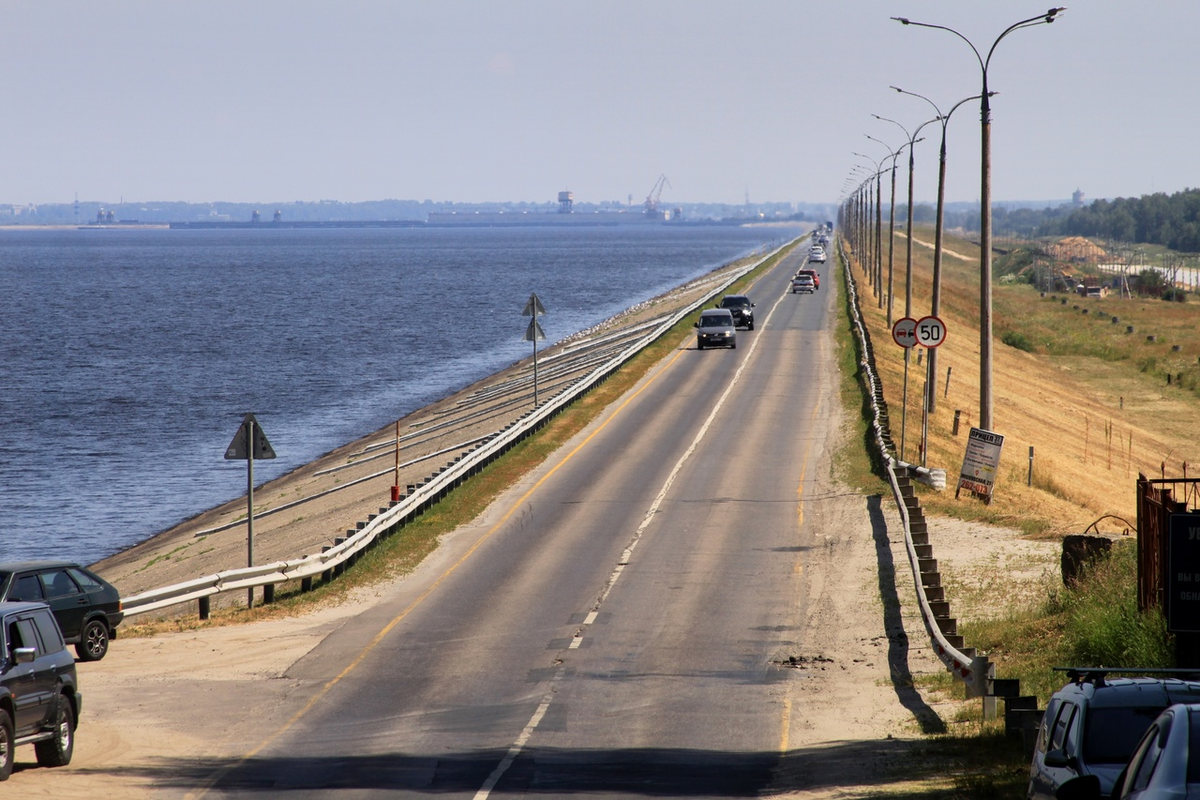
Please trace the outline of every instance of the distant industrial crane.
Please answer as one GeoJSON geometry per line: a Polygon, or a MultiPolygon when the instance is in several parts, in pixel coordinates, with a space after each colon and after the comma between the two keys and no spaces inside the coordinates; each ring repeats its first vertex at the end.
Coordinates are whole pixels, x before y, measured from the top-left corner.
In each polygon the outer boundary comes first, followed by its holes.
{"type": "Polygon", "coordinates": [[[644,206],[644,213],[647,217],[655,219],[661,219],[663,215],[658,206],[662,190],[664,186],[671,186],[665,174],[661,174],[645,201],[644,206]]]}

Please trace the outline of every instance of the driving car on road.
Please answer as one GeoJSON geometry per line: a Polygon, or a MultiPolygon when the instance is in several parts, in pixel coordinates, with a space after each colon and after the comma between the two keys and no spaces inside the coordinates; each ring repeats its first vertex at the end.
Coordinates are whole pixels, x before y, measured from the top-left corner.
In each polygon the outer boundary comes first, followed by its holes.
{"type": "Polygon", "coordinates": [[[82,661],[97,661],[104,657],[123,617],[123,613],[118,590],[91,571],[69,561],[29,561],[0,563],[0,601],[42,602],[50,607],[66,642],[75,646],[77,654],[82,661]]]}
{"type": "Polygon", "coordinates": [[[736,331],[732,314],[729,310],[713,308],[702,311],[699,319],[694,325],[697,330],[697,348],[701,350],[711,346],[736,348],[736,331]]]}
{"type": "Polygon", "coordinates": [[[746,295],[725,295],[716,307],[729,310],[733,316],[735,327],[743,327],[749,330],[754,330],[754,314],[753,309],[755,305],[746,295]]]}
{"type": "Polygon", "coordinates": [[[1200,681],[1160,676],[1173,674],[1169,671],[1140,670],[1141,676],[1109,678],[1109,673],[1133,671],[1075,668],[1067,671],[1070,682],[1051,697],[1043,716],[1032,759],[1027,797],[1031,800],[1051,800],[1065,783],[1083,776],[1096,776],[1103,796],[1108,795],[1143,733],[1164,709],[1179,702],[1200,703],[1200,681]]]}
{"type": "Polygon", "coordinates": [[[43,603],[0,603],[0,781],[6,780],[13,770],[16,747],[33,743],[38,764],[44,766],[63,766],[69,763],[73,754],[74,736],[81,707],[81,696],[77,689],[75,661],[69,652],[51,610],[43,603]]]}
{"type": "Polygon", "coordinates": [[[792,293],[812,293],[816,291],[816,285],[813,277],[806,274],[797,274],[792,281],[792,293]]]}
{"type": "Polygon", "coordinates": [[[819,274],[816,269],[806,268],[802,268],[797,272],[797,276],[802,275],[808,275],[813,279],[814,288],[819,290],[819,274]]]}
{"type": "Polygon", "coordinates": [[[808,257],[808,261],[814,263],[826,263],[826,254],[823,248],[815,247],[810,250],[808,257]]]}

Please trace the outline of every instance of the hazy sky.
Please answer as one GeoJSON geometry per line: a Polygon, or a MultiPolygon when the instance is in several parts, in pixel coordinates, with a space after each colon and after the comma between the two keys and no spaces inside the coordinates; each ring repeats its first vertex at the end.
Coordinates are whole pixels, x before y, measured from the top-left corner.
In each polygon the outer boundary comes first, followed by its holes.
{"type": "MultiPolygon", "coordinates": [[[[580,202],[643,200],[664,173],[663,202],[839,201],[854,165],[887,157],[888,149],[864,137],[869,133],[896,148],[907,139],[898,127],[870,115],[893,118],[911,131],[934,115],[932,106],[888,89],[890,84],[925,95],[945,110],[981,89],[979,65],[966,43],[947,32],[900,25],[892,15],[955,28],[984,52],[1008,25],[1046,10],[1048,0],[486,0],[29,0],[0,0],[0,203],[155,200],[273,202],[332,200],[552,201],[565,188],[580,202]]],[[[1193,87],[1200,73],[1200,2],[1192,0],[1078,0],[1052,24],[1016,31],[999,44],[992,59],[994,199],[1064,200],[1078,187],[1089,199],[1175,191],[1198,185],[1200,110],[1193,87]]],[[[948,199],[979,199],[979,104],[960,107],[949,124],[948,199]]],[[[940,126],[934,123],[916,146],[916,199],[934,199],[940,126]]]]}

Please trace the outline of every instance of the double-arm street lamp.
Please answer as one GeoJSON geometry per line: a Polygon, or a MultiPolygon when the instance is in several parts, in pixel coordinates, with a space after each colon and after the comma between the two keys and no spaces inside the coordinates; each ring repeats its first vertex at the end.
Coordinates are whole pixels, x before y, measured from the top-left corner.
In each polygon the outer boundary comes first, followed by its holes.
{"type": "Polygon", "coordinates": [[[893,322],[894,272],[893,273],[894,259],[895,196],[896,184],[896,160],[908,143],[893,151],[887,143],[868,134],[865,134],[867,138],[882,145],[887,149],[892,160],[891,198],[890,202],[889,219],[888,272],[887,281],[887,310],[886,314],[887,324],[890,330],[893,322]]]}
{"type": "Polygon", "coordinates": [[[853,155],[866,159],[875,165],[875,187],[876,191],[874,204],[875,208],[875,242],[874,257],[871,267],[871,274],[876,296],[879,304],[878,308],[882,308],[883,296],[880,285],[882,280],[881,219],[881,178],[884,171],[883,163],[887,158],[876,160],[864,154],[854,152],[853,155]]]}
{"type": "Polygon", "coordinates": [[[921,124],[910,135],[905,127],[897,121],[872,114],[877,119],[894,124],[903,131],[908,139],[909,164],[908,187],[908,201],[906,225],[906,288],[905,317],[912,317],[912,256],[913,234],[914,176],[915,157],[914,155],[915,143],[922,140],[918,136],[921,130],[927,125],[937,121],[937,117],[921,124]]]}
{"type": "Polygon", "coordinates": [[[980,246],[981,250],[980,355],[980,397],[979,428],[992,431],[993,421],[992,359],[991,231],[991,195],[990,96],[987,73],[991,58],[999,42],[1015,30],[1053,22],[1065,8],[1050,8],[1044,13],[1012,24],[997,37],[984,57],[970,40],[959,32],[946,26],[918,22],[902,17],[891,18],[903,24],[945,30],[966,42],[976,57],[981,70],[982,86],[979,97],[981,102],[981,195],[980,246]]]}
{"type": "MultiPolygon", "coordinates": [[[[945,179],[946,172],[947,150],[946,145],[948,123],[954,111],[967,102],[981,98],[977,95],[960,100],[944,115],[935,103],[925,96],[895,86],[891,86],[895,91],[922,99],[935,109],[942,128],[939,156],[939,166],[931,302],[931,316],[938,317],[940,313],[940,298],[941,272],[944,231],[945,179]]],[[[930,348],[928,355],[928,369],[929,377],[926,388],[926,410],[929,415],[936,411],[937,363],[938,348],[930,348]]]]}

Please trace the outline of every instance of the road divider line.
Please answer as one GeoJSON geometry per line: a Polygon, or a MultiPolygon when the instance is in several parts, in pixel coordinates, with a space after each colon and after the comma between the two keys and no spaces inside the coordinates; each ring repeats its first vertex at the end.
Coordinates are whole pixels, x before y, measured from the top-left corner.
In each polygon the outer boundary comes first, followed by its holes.
{"type": "MultiPolygon", "coordinates": [[[[760,340],[757,336],[733,376],[689,446],[674,465],[661,489],[652,502],[611,574],[593,607],[585,618],[583,626],[572,639],[567,649],[572,650],[581,647],[586,629],[597,619],[600,609],[630,562],[634,551],[667,495],[676,477],[704,437],[755,353],[760,340]]],[[[511,747],[505,758],[475,795],[474,800],[488,800],[492,790],[516,758],[544,715],[556,686],[564,674],[564,670],[560,668],[554,676],[544,707],[540,707],[522,733],[522,738],[511,747]]],[[[781,297],[772,308],[764,322],[768,321],[783,298],[781,297]]],[[[621,408],[634,398],[634,394],[621,408]]]]}

